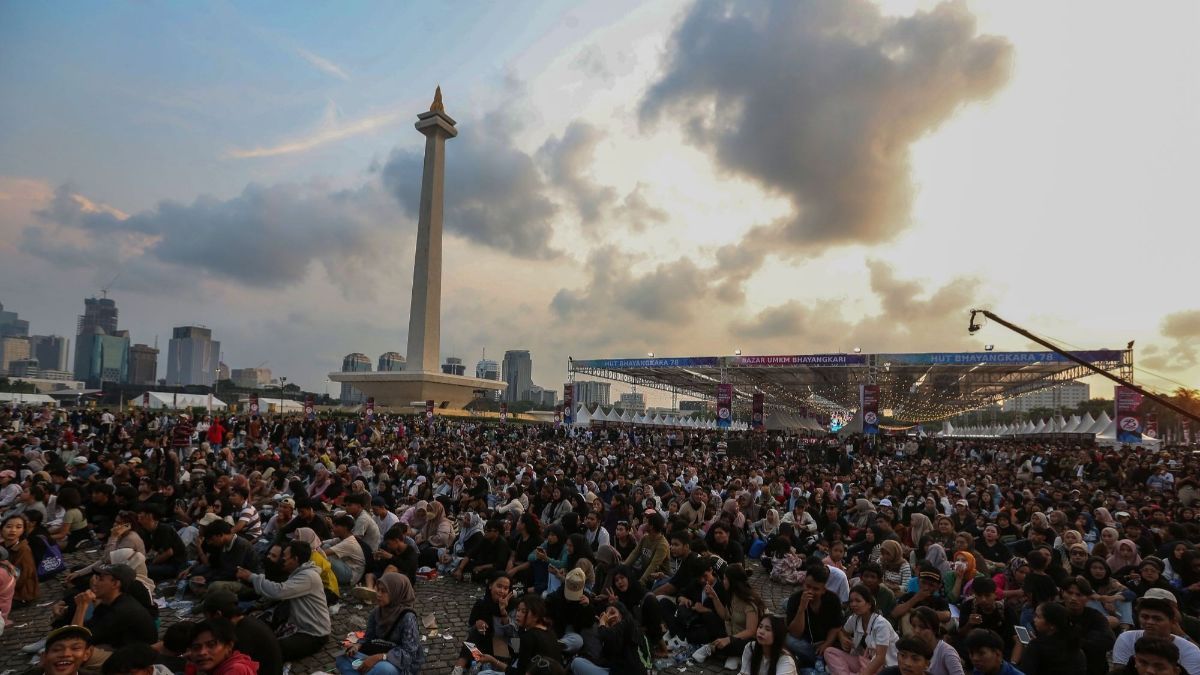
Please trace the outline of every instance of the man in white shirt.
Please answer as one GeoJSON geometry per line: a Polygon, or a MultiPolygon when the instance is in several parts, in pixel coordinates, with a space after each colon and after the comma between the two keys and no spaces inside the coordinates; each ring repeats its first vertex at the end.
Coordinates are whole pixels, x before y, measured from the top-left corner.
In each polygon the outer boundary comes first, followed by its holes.
{"type": "Polygon", "coordinates": [[[1182,633],[1177,624],[1178,612],[1173,595],[1165,589],[1150,589],[1137,604],[1138,621],[1143,629],[1125,631],[1117,639],[1113,647],[1112,658],[1114,666],[1125,666],[1133,656],[1135,643],[1144,635],[1171,640],[1179,650],[1179,663],[1189,675],[1200,675],[1200,648],[1175,632],[1182,633]]]}
{"type": "Polygon", "coordinates": [[[353,517],[345,514],[333,518],[332,529],[334,537],[322,542],[322,549],[328,558],[332,569],[340,587],[351,588],[361,579],[365,570],[366,560],[364,550],[352,533],[355,522],[353,517]]]}
{"type": "Polygon", "coordinates": [[[386,502],[382,497],[377,496],[372,499],[372,511],[373,517],[378,529],[381,534],[386,534],[393,526],[399,522],[399,517],[394,513],[388,510],[386,502]]]}

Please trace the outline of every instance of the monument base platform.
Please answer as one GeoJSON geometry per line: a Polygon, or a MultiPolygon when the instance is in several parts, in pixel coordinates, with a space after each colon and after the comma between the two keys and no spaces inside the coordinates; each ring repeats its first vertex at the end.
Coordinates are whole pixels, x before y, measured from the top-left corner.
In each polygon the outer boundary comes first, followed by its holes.
{"type": "Polygon", "coordinates": [[[387,371],[383,372],[338,372],[328,373],[332,381],[349,384],[369,397],[374,397],[376,405],[398,408],[411,406],[416,402],[433,400],[438,408],[464,409],[473,399],[496,392],[502,392],[507,386],[505,382],[431,372],[413,371],[387,371]]]}

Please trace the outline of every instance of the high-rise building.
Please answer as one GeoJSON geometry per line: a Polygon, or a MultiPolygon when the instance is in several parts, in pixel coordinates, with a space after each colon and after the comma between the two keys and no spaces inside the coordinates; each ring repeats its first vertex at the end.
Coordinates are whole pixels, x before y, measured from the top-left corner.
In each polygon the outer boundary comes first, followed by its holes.
{"type": "Polygon", "coordinates": [[[2,336],[0,339],[0,371],[9,375],[12,362],[29,360],[31,356],[30,351],[30,341],[28,337],[16,336],[2,336]]]}
{"type": "Polygon", "coordinates": [[[476,377],[480,379],[484,379],[500,381],[500,368],[498,363],[493,360],[483,359],[478,362],[476,368],[476,377]]]}
{"type": "Polygon", "coordinates": [[[129,348],[129,365],[128,382],[135,385],[154,386],[157,380],[157,361],[159,353],[159,349],[143,344],[135,344],[129,348]]]}
{"type": "Polygon", "coordinates": [[[502,373],[503,379],[507,384],[507,388],[504,393],[504,400],[510,402],[527,400],[528,393],[533,386],[532,377],[532,359],[528,350],[510,350],[505,352],[503,360],[503,369],[502,373]]]}
{"type": "Polygon", "coordinates": [[[173,328],[173,336],[168,345],[167,383],[173,385],[196,385],[211,386],[216,380],[220,363],[220,342],[213,340],[211,329],[199,326],[182,326],[173,328]]]}
{"type": "Polygon", "coordinates": [[[378,360],[377,371],[382,372],[395,372],[405,370],[406,360],[405,356],[395,351],[390,351],[380,355],[378,360]]]}
{"type": "Polygon", "coordinates": [[[65,337],[52,335],[35,335],[30,337],[30,345],[31,357],[37,358],[40,369],[67,370],[69,357],[69,339],[65,337]]]}
{"type": "Polygon", "coordinates": [[[16,377],[37,378],[40,374],[40,369],[38,360],[33,358],[9,361],[7,371],[9,377],[16,377]]]}
{"type": "Polygon", "coordinates": [[[574,383],[574,400],[575,404],[584,403],[584,404],[593,405],[597,404],[605,406],[610,405],[610,393],[611,383],[594,381],[576,380],[574,383]]]}
{"type": "Polygon", "coordinates": [[[626,411],[635,412],[645,412],[646,408],[645,399],[643,394],[639,392],[620,393],[618,406],[626,411]]]}
{"type": "Polygon", "coordinates": [[[88,347],[80,358],[79,341],[76,350],[77,365],[81,361],[88,369],[81,374],[76,370],[76,378],[82,380],[91,388],[103,388],[104,382],[123,383],[127,382],[129,366],[130,343],[128,331],[118,330],[112,335],[93,333],[78,339],[88,347]]]}
{"type": "MultiPolygon", "coordinates": [[[[351,353],[344,357],[341,372],[370,372],[372,364],[370,358],[361,353],[351,353]]],[[[343,405],[353,405],[365,403],[367,396],[347,383],[342,382],[340,400],[343,405]]]]}
{"type": "Polygon", "coordinates": [[[441,367],[441,369],[444,374],[461,376],[465,375],[465,366],[463,363],[461,358],[455,357],[447,357],[441,367]]]}
{"type": "Polygon", "coordinates": [[[18,313],[14,312],[4,311],[2,302],[0,305],[0,337],[28,337],[29,321],[19,319],[18,313]]]}
{"type": "Polygon", "coordinates": [[[272,374],[270,368],[261,367],[251,368],[233,369],[231,372],[231,378],[235,385],[239,387],[256,389],[264,387],[271,382],[272,374]]]}
{"type": "Polygon", "coordinates": [[[1037,408],[1057,409],[1064,408],[1073,409],[1090,398],[1090,385],[1084,382],[1072,381],[1063,384],[1038,390],[1004,401],[1002,409],[1006,412],[1028,412],[1037,408]]]}
{"type": "MultiPolygon", "coordinates": [[[[100,347],[103,342],[96,342],[95,337],[115,337],[118,331],[118,310],[114,300],[106,297],[98,298],[85,298],[85,314],[78,316],[74,363],[73,367],[76,379],[86,382],[89,387],[97,386],[104,368],[90,360],[101,351],[100,347]]],[[[105,353],[109,357],[111,370],[112,348],[116,346],[114,341],[105,353]]],[[[127,343],[124,355],[128,355],[127,343]]]]}

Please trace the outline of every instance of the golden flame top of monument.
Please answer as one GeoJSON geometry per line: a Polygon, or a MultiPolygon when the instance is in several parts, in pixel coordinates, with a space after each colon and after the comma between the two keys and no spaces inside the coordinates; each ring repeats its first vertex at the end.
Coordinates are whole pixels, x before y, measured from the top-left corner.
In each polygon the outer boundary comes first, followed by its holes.
{"type": "Polygon", "coordinates": [[[436,87],[434,98],[430,108],[430,112],[444,112],[444,108],[440,86],[436,87]]]}

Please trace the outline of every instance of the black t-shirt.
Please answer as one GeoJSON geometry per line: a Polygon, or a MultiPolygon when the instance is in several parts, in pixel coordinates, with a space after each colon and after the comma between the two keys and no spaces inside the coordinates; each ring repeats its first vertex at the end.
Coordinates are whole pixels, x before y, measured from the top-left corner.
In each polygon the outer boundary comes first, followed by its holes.
{"type": "MultiPolygon", "coordinates": [[[[815,644],[823,641],[831,629],[841,627],[844,623],[844,618],[839,598],[835,592],[825,590],[822,596],[819,609],[815,609],[811,606],[807,609],[805,636],[796,636],[815,644]]],[[[798,591],[790,596],[785,605],[786,624],[790,626],[798,612],[803,591],[798,591]]]]}
{"type": "Polygon", "coordinates": [[[1030,601],[1031,605],[1035,607],[1043,602],[1053,600],[1058,596],[1058,586],[1050,576],[1030,571],[1026,576],[1023,586],[1023,588],[1030,601]]]}
{"type": "Polygon", "coordinates": [[[186,562],[186,549],[182,540],[174,528],[164,523],[159,523],[153,532],[147,533],[148,539],[146,543],[151,552],[158,554],[170,550],[172,554],[167,562],[178,564],[186,562]]]}
{"type": "Polygon", "coordinates": [[[237,650],[244,653],[259,664],[258,675],[282,675],[282,657],[278,639],[268,626],[257,618],[245,616],[235,625],[235,646],[237,650]]]}
{"type": "Polygon", "coordinates": [[[697,552],[690,552],[681,562],[677,570],[669,581],[677,594],[688,592],[697,582],[707,567],[705,562],[697,552]]]}
{"type": "Polygon", "coordinates": [[[91,620],[86,621],[86,626],[92,631],[94,644],[111,646],[116,649],[132,643],[153,644],[158,641],[158,634],[154,619],[148,610],[131,595],[122,592],[112,604],[96,604],[91,620]]]}
{"type": "Polygon", "coordinates": [[[1013,554],[1005,544],[998,539],[994,545],[988,545],[981,537],[977,543],[976,550],[987,560],[996,563],[1006,563],[1012,558],[1013,554]]]}
{"type": "MultiPolygon", "coordinates": [[[[928,607],[936,612],[949,611],[949,603],[945,596],[940,593],[930,596],[923,601],[913,607],[928,607]]],[[[913,592],[904,594],[897,599],[897,604],[904,604],[914,597],[917,593],[913,592]]]]}

